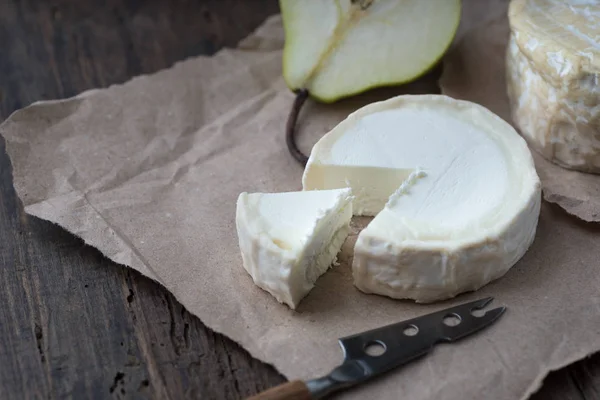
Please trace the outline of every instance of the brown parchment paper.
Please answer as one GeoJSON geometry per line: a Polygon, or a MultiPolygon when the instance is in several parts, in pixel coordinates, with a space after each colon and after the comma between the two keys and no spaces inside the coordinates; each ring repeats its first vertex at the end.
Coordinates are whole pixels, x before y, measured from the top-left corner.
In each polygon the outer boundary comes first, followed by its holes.
{"type": "MultiPolygon", "coordinates": [[[[504,277],[479,291],[440,304],[422,305],[361,293],[352,286],[350,263],[359,220],[340,255],[340,264],[323,275],[295,312],[276,302],[269,294],[257,288],[242,267],[235,229],[235,202],[240,191],[267,192],[301,189],[302,168],[286,153],[283,133],[286,117],[293,98],[281,79],[281,50],[283,39],[280,17],[274,16],[238,49],[224,49],[211,58],[200,57],[181,62],[169,69],[102,90],[92,90],[70,99],[37,103],[14,113],[0,127],[13,167],[14,185],[27,213],[56,223],[99,249],[113,261],[133,268],[166,286],[186,308],[213,329],[237,341],[254,356],[273,365],[290,379],[315,377],[326,373],[343,359],[336,338],[482,297],[496,296],[495,304],[507,304],[508,312],[491,328],[458,344],[438,346],[431,355],[344,394],[342,398],[411,399],[521,399],[539,387],[547,371],[561,367],[600,349],[600,251],[598,226],[579,221],[554,206],[544,203],[536,239],[528,254],[504,277]]],[[[301,145],[305,150],[352,111],[366,103],[396,94],[423,91],[419,83],[404,88],[380,91],[331,105],[308,104],[301,116],[301,145]]]]}
{"type": "MultiPolygon", "coordinates": [[[[444,71],[440,80],[441,92],[450,96],[476,102],[485,106],[503,118],[508,122],[512,123],[506,90],[505,69],[505,51],[510,32],[507,15],[508,1],[479,2],[472,0],[465,4],[470,13],[468,20],[485,21],[481,23],[465,24],[459,33],[453,47],[444,59],[444,71]]],[[[557,204],[568,212],[586,221],[600,222],[600,175],[582,173],[566,169],[548,161],[533,149],[536,168],[542,182],[544,199],[557,204]]]]}

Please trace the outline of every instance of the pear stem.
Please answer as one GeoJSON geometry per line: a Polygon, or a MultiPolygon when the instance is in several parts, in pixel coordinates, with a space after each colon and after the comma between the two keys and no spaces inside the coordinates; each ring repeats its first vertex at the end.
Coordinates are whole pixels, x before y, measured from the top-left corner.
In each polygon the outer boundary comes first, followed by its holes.
{"type": "Polygon", "coordinates": [[[308,96],[308,92],[306,89],[302,89],[296,92],[296,96],[289,115],[286,126],[286,141],[287,147],[290,153],[302,166],[306,166],[309,158],[301,152],[298,148],[295,141],[296,124],[300,111],[308,96]]]}

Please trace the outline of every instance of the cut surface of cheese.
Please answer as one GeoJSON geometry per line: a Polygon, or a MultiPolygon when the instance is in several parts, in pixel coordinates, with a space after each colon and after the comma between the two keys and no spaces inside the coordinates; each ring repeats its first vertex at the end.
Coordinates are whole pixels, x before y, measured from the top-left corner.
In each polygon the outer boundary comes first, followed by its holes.
{"type": "Polygon", "coordinates": [[[507,88],[513,120],[527,141],[547,159],[566,168],[587,172],[600,173],[600,0],[512,0],[509,9],[509,17],[511,32],[506,58],[507,70],[507,88]]]}
{"type": "Polygon", "coordinates": [[[354,249],[353,270],[354,284],[364,292],[428,302],[450,298],[462,292],[474,290],[504,275],[526,252],[535,237],[541,199],[541,186],[527,144],[509,124],[482,106],[441,95],[405,95],[369,105],[353,113],[320,140],[313,148],[303,176],[303,186],[305,190],[351,187],[355,197],[353,208],[355,215],[377,215],[360,234],[354,249]]]}
{"type": "Polygon", "coordinates": [[[313,287],[318,277],[323,274],[336,259],[338,253],[349,232],[349,225],[352,215],[352,198],[350,188],[307,192],[261,193],[241,193],[238,198],[236,212],[236,225],[244,269],[251,275],[255,284],[272,295],[279,301],[294,309],[313,287]]]}

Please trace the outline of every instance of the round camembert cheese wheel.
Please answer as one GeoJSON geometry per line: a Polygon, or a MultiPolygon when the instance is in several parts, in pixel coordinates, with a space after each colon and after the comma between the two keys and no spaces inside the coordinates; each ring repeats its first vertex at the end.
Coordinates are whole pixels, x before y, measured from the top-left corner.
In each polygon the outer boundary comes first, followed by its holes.
{"type": "Polygon", "coordinates": [[[475,290],[505,274],[525,253],[534,239],[540,210],[541,186],[527,144],[509,124],[482,106],[440,95],[406,95],[371,104],[353,113],[327,134],[313,147],[303,178],[303,190],[316,190],[351,187],[354,195],[353,209],[355,215],[376,215],[359,235],[354,250],[353,268],[354,285],[364,292],[428,302],[451,298],[462,292],[475,290]]]}
{"type": "Polygon", "coordinates": [[[313,287],[315,282],[334,262],[349,232],[349,225],[352,215],[352,198],[350,189],[303,192],[265,193],[242,193],[238,196],[236,212],[236,225],[243,266],[253,279],[255,284],[271,294],[279,301],[294,309],[313,287]]]}
{"type": "Polygon", "coordinates": [[[526,139],[547,159],[567,168],[587,172],[600,173],[600,0],[513,0],[508,8],[511,31],[507,53],[507,84],[513,120],[526,139]]]}

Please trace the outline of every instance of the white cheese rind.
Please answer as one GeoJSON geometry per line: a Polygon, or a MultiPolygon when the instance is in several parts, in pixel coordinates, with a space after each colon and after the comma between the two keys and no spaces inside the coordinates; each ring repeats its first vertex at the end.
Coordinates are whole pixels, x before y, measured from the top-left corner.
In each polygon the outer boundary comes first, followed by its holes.
{"type": "Polygon", "coordinates": [[[534,241],[540,209],[541,197],[533,194],[529,203],[514,218],[510,223],[498,228],[496,234],[483,235],[477,239],[472,239],[459,244],[433,246],[425,242],[391,242],[386,238],[366,232],[360,235],[355,246],[353,272],[355,285],[363,292],[383,295],[398,299],[413,299],[419,303],[428,303],[448,299],[465,292],[476,290],[501,277],[524,255],[534,241]]]}
{"type": "Polygon", "coordinates": [[[585,172],[600,173],[600,2],[585,2],[573,0],[512,0],[508,14],[511,27],[511,34],[506,56],[507,76],[507,90],[511,108],[512,119],[523,135],[534,148],[547,159],[566,168],[585,172]]]}
{"type": "MultiPolygon", "coordinates": [[[[353,173],[365,166],[370,174],[369,185],[390,188],[389,171],[380,175],[381,167],[397,168],[407,177],[389,198],[381,199],[385,205],[369,225],[360,233],[354,249],[353,272],[355,286],[364,292],[424,302],[430,302],[451,298],[462,292],[474,290],[502,276],[523,256],[534,240],[541,204],[541,187],[530,152],[525,142],[508,123],[481,106],[439,95],[402,96],[366,106],[352,114],[314,145],[303,179],[305,188],[332,181],[321,177],[331,171],[353,173]]],[[[360,187],[352,186],[354,192],[360,191],[360,187]]],[[[353,180],[351,176],[346,179],[350,184],[353,180]]]]}
{"type": "Polygon", "coordinates": [[[332,265],[349,232],[349,225],[352,214],[352,198],[350,189],[302,192],[239,194],[236,210],[236,225],[244,269],[249,273],[256,285],[273,295],[278,301],[294,309],[313,287],[316,280],[332,265]]]}

